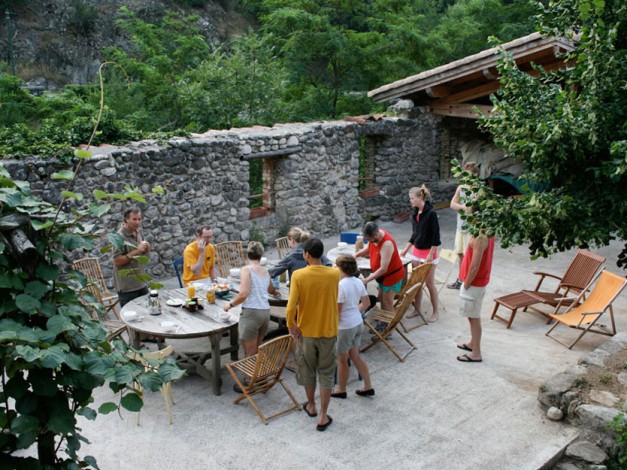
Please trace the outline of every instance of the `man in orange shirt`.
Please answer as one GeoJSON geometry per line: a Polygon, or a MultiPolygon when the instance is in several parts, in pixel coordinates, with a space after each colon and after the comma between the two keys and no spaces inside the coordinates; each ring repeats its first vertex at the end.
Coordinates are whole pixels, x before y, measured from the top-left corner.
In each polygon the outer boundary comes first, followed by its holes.
{"type": "Polygon", "coordinates": [[[210,227],[204,226],[197,230],[195,241],[186,246],[183,257],[184,258],[183,281],[184,285],[188,285],[189,282],[196,280],[209,278],[215,281],[217,277],[215,263],[215,247],[211,243],[213,236],[213,232],[210,227]]]}
{"type": "Polygon", "coordinates": [[[321,259],[324,249],[323,242],[315,237],[306,241],[303,246],[303,254],[308,266],[293,272],[290,284],[290,293],[286,313],[286,320],[290,333],[296,341],[297,383],[305,388],[307,400],[302,407],[309,417],[318,417],[317,431],[325,431],[332,422],[332,418],[327,413],[334,382],[334,374],[337,362],[336,341],[338,332],[339,318],[337,304],[340,275],[339,270],[322,265],[321,259]],[[320,414],[316,412],[315,394],[316,386],[316,376],[318,376],[320,387],[320,414]]]}

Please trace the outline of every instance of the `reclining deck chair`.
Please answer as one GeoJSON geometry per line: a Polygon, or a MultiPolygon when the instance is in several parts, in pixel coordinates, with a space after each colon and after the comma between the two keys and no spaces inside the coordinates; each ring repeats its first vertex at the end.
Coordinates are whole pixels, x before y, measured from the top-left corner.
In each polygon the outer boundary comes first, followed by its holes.
{"type": "Polygon", "coordinates": [[[101,302],[106,312],[111,311],[119,321],[121,320],[118,312],[116,306],[119,302],[117,294],[109,291],[106,285],[98,258],[84,258],[74,262],[71,268],[84,274],[88,281],[87,289],[101,302]]]}
{"type": "MultiPolygon", "coordinates": [[[[409,289],[418,284],[420,284],[416,291],[416,296],[422,287],[423,288],[430,271],[433,265],[432,263],[425,263],[415,268],[412,272],[407,282],[406,282],[394,303],[394,308],[396,309],[402,301],[405,295],[409,289]]],[[[405,326],[401,318],[400,324],[404,331],[408,332],[421,326],[428,324],[426,320],[420,311],[418,311],[418,316],[423,322],[409,327],[405,326]]]]}
{"type": "Polygon", "coordinates": [[[361,349],[363,353],[379,342],[383,342],[402,363],[405,359],[416,347],[397,326],[409,307],[413,302],[419,289],[422,288],[422,284],[416,284],[408,289],[395,311],[384,310],[378,307],[371,309],[368,313],[364,322],[375,336],[371,343],[365,347],[361,349]],[[394,330],[408,343],[411,348],[405,355],[401,356],[386,338],[390,335],[394,330]],[[386,325],[384,330],[380,332],[372,325],[371,321],[378,321],[386,325]]]}
{"type": "Polygon", "coordinates": [[[579,297],[569,297],[569,293],[577,295],[585,292],[588,286],[601,266],[605,262],[605,258],[585,250],[579,250],[562,278],[549,273],[535,272],[540,278],[534,290],[525,290],[494,299],[495,303],[491,318],[496,318],[506,323],[508,328],[510,328],[518,309],[523,308],[525,312],[529,308],[547,318],[547,325],[551,322],[548,313],[557,313],[560,307],[571,305],[579,297]],[[540,291],[543,281],[548,277],[556,279],[560,282],[554,291],[540,291]],[[509,318],[499,316],[496,312],[501,305],[513,311],[509,318]],[[553,312],[546,312],[534,306],[538,304],[553,306],[553,312]]]}
{"type": "Polygon", "coordinates": [[[587,298],[583,299],[585,291],[581,292],[576,302],[572,303],[569,309],[561,314],[549,314],[550,319],[557,321],[545,334],[571,349],[588,331],[609,336],[613,336],[616,332],[612,303],[624,288],[627,283],[627,279],[607,271],[602,271],[595,279],[599,279],[587,298]],[[582,330],[580,335],[569,345],[550,335],[550,334],[560,323],[574,329],[582,330]],[[598,320],[609,307],[611,328],[597,323],[598,320]]]}
{"type": "Polygon", "coordinates": [[[243,243],[240,241],[227,241],[225,242],[219,243],[215,246],[217,269],[219,276],[223,278],[228,278],[229,276],[230,269],[234,268],[238,268],[238,269],[247,264],[247,259],[243,247],[243,243]]]}
{"type": "Polygon", "coordinates": [[[302,407],[290,390],[283,382],[281,375],[287,361],[292,342],[291,336],[287,335],[273,339],[261,345],[258,353],[227,365],[227,369],[243,393],[233,403],[237,404],[246,398],[258,415],[263,423],[267,425],[269,420],[294,410],[298,410],[302,407]],[[260,393],[266,393],[275,386],[278,382],[289,396],[293,404],[287,408],[270,416],[266,417],[252,397],[260,393]],[[244,375],[246,380],[241,381],[236,372],[237,371],[244,375]]]}

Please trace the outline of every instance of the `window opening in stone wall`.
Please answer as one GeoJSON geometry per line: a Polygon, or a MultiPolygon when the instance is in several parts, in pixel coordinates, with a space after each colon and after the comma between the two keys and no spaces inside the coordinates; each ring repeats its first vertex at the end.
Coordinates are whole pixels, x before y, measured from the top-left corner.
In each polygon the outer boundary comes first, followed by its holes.
{"type": "Polygon", "coordinates": [[[381,139],[370,136],[363,136],[359,138],[359,177],[358,190],[361,191],[371,189],[374,187],[375,175],[375,157],[381,139]]]}
{"type": "Polygon", "coordinates": [[[275,207],[274,180],[275,167],[276,161],[267,157],[266,159],[253,159],[249,161],[249,186],[250,190],[249,203],[249,207],[251,210],[251,218],[259,217],[265,215],[270,211],[274,211],[275,207]]]}

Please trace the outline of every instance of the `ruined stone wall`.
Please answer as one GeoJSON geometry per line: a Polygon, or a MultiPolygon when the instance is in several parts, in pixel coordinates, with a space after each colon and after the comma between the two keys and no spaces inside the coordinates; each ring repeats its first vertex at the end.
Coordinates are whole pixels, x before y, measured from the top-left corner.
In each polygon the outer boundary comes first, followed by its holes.
{"type": "MultiPolygon", "coordinates": [[[[94,188],[109,192],[123,192],[126,184],[148,195],[154,186],[161,185],[165,190],[163,197],[149,196],[147,204],[142,204],[144,234],[153,246],[148,271],[157,278],[173,275],[172,260],[182,254],[184,246],[192,240],[195,229],[202,224],[214,228],[215,241],[261,239],[269,246],[291,226],[298,225],[317,235],[327,236],[360,226],[367,220],[377,218],[389,220],[397,213],[408,210],[407,189],[425,182],[432,190],[436,199],[450,199],[454,186],[439,183],[436,119],[427,115],[414,119],[389,118],[363,124],[341,121],[282,125],[271,128],[255,128],[208,132],[188,138],[174,138],[164,143],[149,141],[136,142],[123,147],[95,148],[96,156],[83,162],[74,191],[83,193],[88,198],[94,188]],[[270,191],[265,203],[270,208],[263,217],[250,219],[249,158],[263,158],[265,174],[270,191]],[[374,152],[376,196],[364,199],[359,194],[360,139],[378,136],[374,152]]],[[[29,181],[33,191],[51,203],[58,203],[65,185],[50,178],[51,174],[64,168],[60,162],[31,158],[20,161],[4,161],[5,166],[14,178],[29,181]]],[[[122,222],[122,212],[133,203],[113,202],[112,211],[97,221],[105,231],[117,230],[122,222]]],[[[102,257],[101,262],[106,279],[110,278],[112,260],[102,257]]]]}

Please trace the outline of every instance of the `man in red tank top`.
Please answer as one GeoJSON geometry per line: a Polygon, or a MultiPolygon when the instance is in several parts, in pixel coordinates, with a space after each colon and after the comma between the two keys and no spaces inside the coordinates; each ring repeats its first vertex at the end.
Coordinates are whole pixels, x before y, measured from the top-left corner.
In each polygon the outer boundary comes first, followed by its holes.
{"type": "Polygon", "coordinates": [[[459,309],[459,314],[469,319],[471,338],[469,342],[457,345],[458,348],[470,352],[458,356],[457,360],[463,362],[482,362],[480,345],[482,330],[480,317],[483,298],[490,278],[494,248],[494,238],[489,238],[483,234],[479,236],[471,238],[460,268],[460,278],[463,283],[460,290],[459,309]]]}

